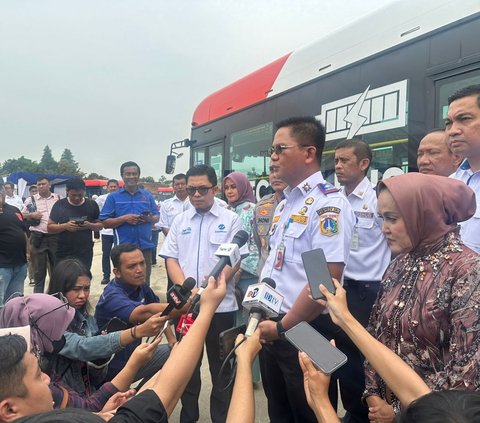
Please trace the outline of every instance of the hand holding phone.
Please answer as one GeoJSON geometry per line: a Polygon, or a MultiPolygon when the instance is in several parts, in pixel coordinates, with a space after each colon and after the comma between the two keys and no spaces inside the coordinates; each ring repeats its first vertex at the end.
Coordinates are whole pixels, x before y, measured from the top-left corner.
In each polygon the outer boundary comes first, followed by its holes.
{"type": "Polygon", "coordinates": [[[322,247],[309,251],[302,252],[302,259],[307,277],[312,298],[316,300],[325,298],[319,289],[319,284],[321,283],[326,287],[328,291],[334,294],[335,292],[335,288],[322,247]]]}
{"type": "Polygon", "coordinates": [[[347,362],[347,356],[332,344],[311,326],[306,322],[301,322],[285,332],[285,336],[288,341],[300,351],[305,352],[314,364],[325,374],[330,374],[347,362]]]}

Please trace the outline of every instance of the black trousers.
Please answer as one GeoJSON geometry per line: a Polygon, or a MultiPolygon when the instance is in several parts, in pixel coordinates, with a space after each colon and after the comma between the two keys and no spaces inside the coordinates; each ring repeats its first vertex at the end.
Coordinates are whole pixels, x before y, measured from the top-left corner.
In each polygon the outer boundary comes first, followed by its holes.
{"type": "Polygon", "coordinates": [[[114,239],[113,235],[105,235],[101,234],[102,250],[102,268],[103,278],[109,280],[111,273],[111,264],[110,253],[113,245],[114,239]]]}
{"type": "MultiPolygon", "coordinates": [[[[216,313],[211,322],[205,341],[207,355],[212,383],[212,389],[210,397],[210,414],[212,423],[225,423],[232,391],[231,387],[224,389],[230,381],[231,375],[231,368],[229,364],[224,367],[224,371],[220,377],[218,376],[222,363],[220,359],[219,334],[225,330],[232,328],[234,325],[236,312],[228,312],[224,313],[216,313]]],[[[203,354],[181,398],[182,406],[180,417],[180,423],[191,423],[199,420],[199,411],[198,400],[201,388],[201,381],[200,368],[203,356],[203,354]]]]}
{"type": "MultiPolygon", "coordinates": [[[[347,355],[348,359],[346,364],[332,374],[329,392],[331,404],[337,407],[338,391],[337,385],[339,385],[343,405],[347,413],[342,421],[346,423],[356,422],[361,423],[369,423],[367,406],[360,400],[365,387],[364,358],[358,349],[343,331],[333,323],[329,315],[321,315],[312,324],[318,331],[328,339],[334,339],[338,348],[347,355]]],[[[353,316],[365,327],[368,325],[371,309],[378,293],[379,281],[356,281],[345,279],[344,284],[347,294],[348,307],[353,316]]]]}
{"type": "Polygon", "coordinates": [[[35,281],[34,293],[44,293],[47,270],[51,273],[55,264],[55,259],[57,247],[57,235],[40,233],[36,231],[32,231],[29,238],[30,246],[30,253],[34,274],[33,278],[35,281]]]}

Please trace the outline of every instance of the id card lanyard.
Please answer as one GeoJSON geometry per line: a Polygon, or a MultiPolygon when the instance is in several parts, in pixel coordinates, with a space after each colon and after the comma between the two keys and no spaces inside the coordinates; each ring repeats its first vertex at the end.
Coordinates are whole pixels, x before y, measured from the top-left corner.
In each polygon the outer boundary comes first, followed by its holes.
{"type": "Polygon", "coordinates": [[[284,241],[285,235],[288,228],[290,224],[293,220],[290,216],[286,222],[285,222],[283,226],[282,237],[281,241],[276,250],[275,260],[274,265],[274,269],[277,270],[282,270],[283,264],[284,264],[285,254],[285,249],[286,249],[284,241]]]}

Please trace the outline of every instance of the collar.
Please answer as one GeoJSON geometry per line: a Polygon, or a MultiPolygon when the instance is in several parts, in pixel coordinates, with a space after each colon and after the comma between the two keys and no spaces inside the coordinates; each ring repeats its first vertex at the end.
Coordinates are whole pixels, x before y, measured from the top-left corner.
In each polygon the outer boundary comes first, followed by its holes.
{"type": "Polygon", "coordinates": [[[133,193],[128,192],[125,188],[126,187],[121,187],[117,192],[121,193],[125,193],[131,195],[135,195],[139,192],[141,191],[138,187],[137,185],[136,191],[133,193]]]}
{"type": "MultiPolygon", "coordinates": [[[[363,180],[357,185],[350,195],[353,195],[361,199],[363,199],[369,189],[370,187],[371,189],[371,184],[366,175],[363,180]]],[[[343,188],[342,186],[341,191],[344,195],[345,193],[346,195],[344,186],[343,188]]]]}
{"type": "Polygon", "coordinates": [[[40,199],[48,200],[55,197],[54,193],[50,192],[50,195],[47,197],[43,197],[38,193],[33,196],[35,200],[40,199]]]}
{"type": "MultiPolygon", "coordinates": [[[[214,202],[212,206],[209,211],[204,214],[205,215],[207,215],[211,213],[213,216],[217,217],[219,216],[220,208],[220,207],[216,201],[214,199],[214,202]]],[[[202,214],[197,212],[195,208],[192,206],[186,211],[190,213],[190,217],[199,216],[199,217],[203,216],[202,214]]]]}
{"type": "Polygon", "coordinates": [[[470,163],[469,165],[468,159],[464,159],[464,161],[460,164],[459,169],[464,170],[470,170],[471,168],[470,163]]]}
{"type": "Polygon", "coordinates": [[[284,191],[284,198],[287,198],[295,192],[299,192],[301,196],[305,197],[311,195],[312,191],[318,184],[325,183],[325,180],[322,175],[321,171],[318,171],[309,176],[295,187],[293,189],[288,186],[284,191]]]}
{"type": "Polygon", "coordinates": [[[188,196],[184,199],[186,200],[182,200],[178,198],[176,194],[172,198],[173,201],[177,201],[183,204],[184,203],[188,200],[188,196]]]}

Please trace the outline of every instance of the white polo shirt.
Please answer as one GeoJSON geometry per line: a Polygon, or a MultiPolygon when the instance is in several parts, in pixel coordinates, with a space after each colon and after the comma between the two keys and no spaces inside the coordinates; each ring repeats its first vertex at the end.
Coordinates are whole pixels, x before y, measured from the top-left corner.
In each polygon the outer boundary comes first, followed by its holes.
{"type": "Polygon", "coordinates": [[[175,194],[175,196],[162,202],[160,210],[160,218],[157,226],[161,228],[165,228],[170,229],[171,226],[175,217],[183,212],[186,201],[188,201],[188,196],[184,201],[180,200],[175,194]]]}
{"type": "MultiPolygon", "coordinates": [[[[101,195],[94,201],[96,201],[99,207],[100,212],[102,210],[107,198],[110,193],[108,193],[106,194],[101,195]]],[[[101,235],[113,236],[114,234],[113,229],[111,228],[103,228],[100,232],[101,235]]]]}
{"type": "Polygon", "coordinates": [[[465,159],[456,171],[450,177],[464,182],[475,192],[476,198],[476,210],[474,216],[468,220],[460,223],[461,228],[460,233],[463,242],[470,248],[480,254],[480,171],[473,172],[467,159],[465,159]]]}
{"type": "Polygon", "coordinates": [[[260,280],[266,277],[272,278],[276,283],[276,290],[285,297],[280,312],[287,313],[293,305],[301,291],[307,283],[307,279],[301,256],[302,252],[318,248],[323,248],[327,262],[336,262],[347,263],[351,239],[355,218],[351,207],[346,198],[340,191],[324,180],[320,171],[307,178],[296,187],[292,189],[288,187],[284,190],[285,199],[276,207],[270,231],[270,253],[263,267],[260,280]],[[278,247],[283,243],[285,249],[282,269],[275,268],[278,247]]]}
{"type": "MultiPolygon", "coordinates": [[[[180,214],[174,219],[160,251],[159,255],[166,259],[171,258],[177,259],[185,277],[192,277],[197,281],[197,288],[214,267],[219,260],[215,253],[221,244],[230,242],[236,233],[242,229],[242,224],[237,214],[220,206],[215,201],[212,207],[206,214],[200,214],[192,207],[180,214]]],[[[217,312],[225,312],[236,311],[238,307],[234,292],[234,284],[230,281],[227,285],[227,294],[218,307],[217,312]]],[[[242,256],[248,255],[248,249],[245,244],[240,250],[242,256]]]]}
{"type": "MultiPolygon", "coordinates": [[[[377,200],[376,193],[367,177],[365,177],[347,198],[355,214],[356,220],[353,230],[348,263],[345,269],[344,276],[347,278],[360,281],[381,281],[384,273],[390,262],[391,258],[391,253],[382,232],[382,220],[378,217],[377,210],[377,200]]],[[[343,186],[341,190],[345,195],[345,190],[343,186]]]]}

